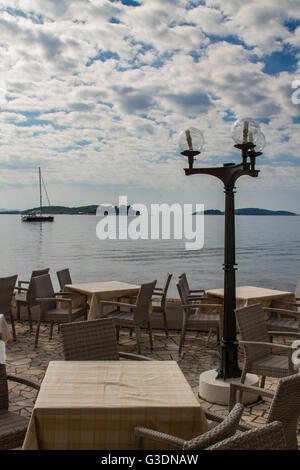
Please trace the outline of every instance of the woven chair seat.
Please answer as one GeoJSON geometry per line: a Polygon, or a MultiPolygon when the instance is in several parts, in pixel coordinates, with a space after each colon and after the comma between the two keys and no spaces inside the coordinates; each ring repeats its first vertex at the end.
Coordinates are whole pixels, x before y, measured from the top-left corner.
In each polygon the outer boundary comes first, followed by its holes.
{"type": "Polygon", "coordinates": [[[60,308],[53,309],[47,310],[47,312],[43,314],[43,320],[48,321],[57,321],[61,322],[63,321],[67,321],[71,319],[73,320],[77,318],[82,317],[83,308],[81,307],[77,307],[79,308],[73,308],[71,313],[68,312],[68,310],[60,308]]]}
{"type": "MultiPolygon", "coordinates": [[[[266,375],[272,377],[283,377],[287,375],[288,365],[288,357],[283,355],[271,354],[273,355],[267,355],[255,360],[250,363],[250,368],[256,371],[255,373],[259,375],[266,375]]],[[[295,374],[298,369],[295,365],[294,370],[295,374]]]]}
{"type": "Polygon", "coordinates": [[[197,314],[190,314],[188,317],[187,322],[190,323],[194,323],[200,326],[202,325],[206,325],[209,327],[218,327],[219,325],[219,315],[213,314],[202,314],[201,312],[201,315],[197,314]]]}
{"type": "Polygon", "coordinates": [[[27,293],[23,292],[17,292],[15,295],[15,301],[20,302],[26,303],[26,301],[27,293]]]}
{"type": "Polygon", "coordinates": [[[22,445],[24,440],[28,424],[28,419],[11,412],[4,410],[0,410],[0,450],[6,450],[18,447],[22,445]]]}
{"type": "Polygon", "coordinates": [[[120,323],[125,324],[130,324],[130,326],[133,326],[133,314],[132,312],[118,311],[115,311],[105,314],[105,318],[112,318],[115,320],[116,324],[120,323]]]}
{"type": "Polygon", "coordinates": [[[299,320],[290,318],[286,318],[270,317],[267,321],[267,326],[270,331],[289,331],[294,332],[294,331],[298,332],[299,330],[299,320]]]}

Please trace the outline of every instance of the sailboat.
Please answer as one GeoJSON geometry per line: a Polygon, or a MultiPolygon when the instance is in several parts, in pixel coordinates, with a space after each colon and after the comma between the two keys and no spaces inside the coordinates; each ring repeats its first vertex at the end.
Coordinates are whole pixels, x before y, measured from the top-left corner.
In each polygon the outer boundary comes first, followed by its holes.
{"type": "Polygon", "coordinates": [[[45,184],[41,174],[41,169],[39,166],[39,180],[40,200],[40,206],[39,211],[35,212],[37,213],[22,216],[22,221],[25,222],[51,222],[55,221],[53,216],[43,216],[42,213],[42,207],[43,209],[42,202],[42,184],[43,186],[47,197],[48,203],[50,206],[50,201],[47,192],[45,184]]]}

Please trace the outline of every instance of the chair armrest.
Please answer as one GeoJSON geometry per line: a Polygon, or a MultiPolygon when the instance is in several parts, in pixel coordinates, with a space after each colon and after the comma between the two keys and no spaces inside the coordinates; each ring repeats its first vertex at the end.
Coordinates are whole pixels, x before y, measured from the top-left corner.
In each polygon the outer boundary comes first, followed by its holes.
{"type": "Polygon", "coordinates": [[[208,304],[196,303],[194,304],[181,304],[180,307],[187,308],[192,308],[209,307],[215,307],[217,308],[224,307],[220,304],[208,304]]]}
{"type": "Polygon", "coordinates": [[[246,392],[250,392],[271,398],[275,397],[274,396],[274,392],[256,386],[252,386],[240,383],[230,383],[229,400],[228,408],[230,412],[233,407],[237,401],[236,396],[238,391],[246,392]]]}
{"type": "Polygon", "coordinates": [[[86,295],[82,293],[73,292],[69,292],[69,291],[67,292],[55,292],[54,295],[57,296],[74,296],[78,297],[76,296],[81,296],[86,297],[86,295]]]}
{"type": "Polygon", "coordinates": [[[200,292],[204,293],[206,291],[203,289],[193,289],[195,290],[191,290],[190,289],[189,294],[193,293],[200,292]]]}
{"type": "Polygon", "coordinates": [[[152,290],[154,291],[152,292],[159,291],[163,292],[163,288],[156,287],[152,290]]]}
{"type": "Polygon", "coordinates": [[[50,297],[52,298],[36,298],[36,301],[40,302],[47,301],[61,302],[65,302],[72,303],[72,299],[60,298],[56,298],[50,297]]]}
{"type": "MultiPolygon", "coordinates": [[[[264,307],[263,310],[267,312],[276,312],[280,314],[281,315],[293,316],[294,317],[300,319],[300,312],[295,311],[291,310],[278,308],[270,307],[264,307]]],[[[300,308],[300,303],[299,306],[300,308]]]]}
{"type": "Polygon", "coordinates": [[[11,381],[12,381],[28,386],[33,388],[37,390],[41,389],[40,388],[40,386],[34,382],[31,381],[23,378],[11,375],[7,375],[7,379],[11,381]]]}
{"type": "Polygon", "coordinates": [[[184,445],[186,441],[180,438],[173,436],[154,430],[142,427],[135,427],[134,430],[135,450],[142,450],[142,442],[143,438],[148,438],[155,441],[170,445],[178,449],[182,450],[184,445]]]}
{"type": "Polygon", "coordinates": [[[293,351],[293,348],[290,346],[274,343],[265,342],[249,341],[241,341],[243,340],[239,341],[239,344],[243,345],[256,346],[267,346],[272,348],[273,349],[279,349],[289,351],[293,351]]]}
{"type": "Polygon", "coordinates": [[[272,305],[274,304],[276,309],[276,304],[284,305],[293,306],[299,307],[300,305],[299,300],[298,302],[296,298],[296,301],[291,301],[277,300],[273,300],[271,304],[272,305]]]}
{"type": "Polygon", "coordinates": [[[153,361],[153,359],[147,357],[142,355],[138,355],[130,353],[123,352],[119,352],[119,357],[120,357],[133,360],[142,361],[153,361]]]}
{"type": "Polygon", "coordinates": [[[268,331],[268,333],[272,336],[287,336],[296,337],[300,337],[300,332],[284,331],[268,331]]]}
{"type": "Polygon", "coordinates": [[[135,304],[125,303],[124,302],[110,301],[103,300],[99,302],[102,305],[113,305],[122,307],[135,308],[136,306],[135,304]]]}

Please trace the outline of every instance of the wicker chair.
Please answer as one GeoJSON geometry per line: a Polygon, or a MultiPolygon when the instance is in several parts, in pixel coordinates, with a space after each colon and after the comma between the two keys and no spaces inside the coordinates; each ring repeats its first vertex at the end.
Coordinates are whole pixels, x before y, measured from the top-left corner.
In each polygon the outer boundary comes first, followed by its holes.
{"type": "Polygon", "coordinates": [[[286,443],[282,423],[277,421],[271,423],[237,435],[231,437],[211,446],[207,450],[287,450],[286,443]]]}
{"type": "Polygon", "coordinates": [[[13,336],[14,341],[16,341],[16,334],[14,320],[11,308],[11,302],[13,297],[14,291],[15,286],[18,275],[12,275],[14,276],[0,278],[0,313],[4,314],[4,316],[9,315],[11,323],[13,336]]]}
{"type": "Polygon", "coordinates": [[[33,388],[39,391],[39,385],[26,379],[9,375],[6,374],[6,369],[5,364],[0,363],[0,450],[6,450],[13,449],[21,446],[25,436],[28,424],[28,419],[13,412],[8,411],[9,398],[7,381],[10,380],[33,388]]]}
{"type": "Polygon", "coordinates": [[[205,290],[201,289],[193,290],[191,290],[187,279],[186,273],[181,273],[183,274],[179,275],[179,280],[182,280],[182,286],[189,301],[200,301],[204,300],[210,303],[210,302],[215,303],[215,299],[205,296],[205,290]]]}
{"type": "Polygon", "coordinates": [[[165,331],[166,337],[168,337],[168,327],[166,313],[166,307],[167,293],[172,276],[172,274],[168,272],[165,282],[164,287],[162,288],[155,287],[153,293],[154,297],[152,300],[152,311],[155,312],[160,312],[162,313],[165,331]],[[161,298],[156,298],[159,297],[161,298]]]}
{"type": "Polygon", "coordinates": [[[32,278],[36,297],[36,299],[40,304],[40,314],[36,330],[35,347],[37,347],[40,327],[42,321],[51,322],[49,339],[52,339],[53,329],[54,322],[60,323],[67,322],[71,322],[81,317],[87,318],[86,304],[77,308],[72,308],[72,293],[55,293],[52,284],[51,279],[49,274],[44,275],[32,278]],[[67,308],[64,309],[57,305],[59,303],[65,303],[67,308]],[[69,298],[62,297],[66,294],[69,298]]]}
{"type": "MultiPolygon", "coordinates": [[[[250,386],[244,384],[234,383],[230,383],[229,407],[229,411],[233,408],[237,400],[241,400],[241,392],[259,393],[260,395],[272,400],[267,419],[267,424],[277,420],[282,422],[287,446],[287,449],[295,450],[298,449],[297,438],[297,425],[300,413],[300,373],[294,375],[288,376],[280,379],[275,393],[269,390],[262,390],[258,387],[250,386]]],[[[250,430],[254,427],[248,424],[246,425],[250,430]]]]}
{"type": "Polygon", "coordinates": [[[32,279],[35,277],[50,273],[49,272],[50,268],[44,268],[46,269],[32,271],[31,277],[30,281],[21,281],[23,280],[18,281],[17,293],[16,293],[15,297],[17,312],[17,320],[20,321],[20,307],[23,306],[27,307],[29,325],[30,327],[30,332],[32,332],[32,326],[31,307],[32,307],[38,304],[35,297],[32,279]],[[22,287],[23,283],[24,284],[28,285],[28,288],[22,287]]]}
{"type": "Polygon", "coordinates": [[[182,278],[179,278],[178,282],[176,283],[181,301],[181,307],[183,310],[183,320],[179,348],[179,355],[181,354],[184,345],[186,333],[187,330],[210,331],[215,330],[217,334],[217,343],[220,339],[220,327],[222,323],[223,310],[223,306],[219,304],[205,304],[192,302],[190,297],[189,297],[182,278]],[[216,309],[220,312],[218,314],[212,313],[196,313],[195,310],[208,307],[216,309]]]}
{"type": "Polygon", "coordinates": [[[300,336],[294,333],[278,331],[268,331],[266,315],[261,305],[257,304],[241,308],[235,310],[236,316],[241,338],[239,344],[244,346],[245,355],[241,383],[244,383],[247,372],[257,374],[262,376],[261,387],[264,387],[265,379],[266,376],[278,378],[293,374],[297,372],[297,368],[292,361],[293,348],[286,345],[272,343],[272,336],[300,336]],[[282,354],[275,354],[274,350],[275,350],[282,354]]]}
{"type": "Polygon", "coordinates": [[[270,307],[265,309],[266,313],[268,313],[268,320],[267,324],[269,329],[274,330],[293,332],[300,333],[300,277],[295,290],[295,301],[288,301],[279,299],[277,300],[272,300],[270,307]]]}
{"type": "Polygon", "coordinates": [[[72,281],[69,269],[67,268],[56,272],[58,279],[61,291],[63,291],[64,286],[67,284],[72,284],[72,281]]]}
{"type": "Polygon", "coordinates": [[[114,318],[117,329],[117,338],[119,334],[119,327],[126,327],[135,329],[138,353],[139,354],[141,353],[140,338],[140,329],[143,325],[148,327],[150,346],[151,351],[153,348],[153,343],[149,315],[149,308],[155,285],[157,281],[155,281],[141,285],[135,304],[133,304],[122,302],[106,301],[104,300],[100,302],[101,306],[109,305],[116,307],[116,310],[103,314],[105,318],[114,318]],[[129,311],[119,310],[125,308],[131,310],[129,311]]]}
{"type": "Polygon", "coordinates": [[[118,360],[121,358],[136,360],[152,360],[144,356],[122,352],[118,352],[117,347],[115,321],[111,318],[104,318],[95,320],[80,322],[66,323],[61,325],[61,330],[63,349],[65,360],[75,360],[79,361],[90,360],[118,360]]]}
{"type": "Polygon", "coordinates": [[[211,428],[209,431],[190,440],[186,440],[157,431],[142,427],[134,427],[135,450],[141,450],[143,447],[143,438],[154,440],[152,441],[157,441],[180,450],[199,450],[207,448],[215,443],[234,435],[238,427],[244,408],[242,404],[236,404],[233,410],[224,419],[217,415],[211,413],[205,410],[205,413],[208,420],[212,421],[211,428]]]}

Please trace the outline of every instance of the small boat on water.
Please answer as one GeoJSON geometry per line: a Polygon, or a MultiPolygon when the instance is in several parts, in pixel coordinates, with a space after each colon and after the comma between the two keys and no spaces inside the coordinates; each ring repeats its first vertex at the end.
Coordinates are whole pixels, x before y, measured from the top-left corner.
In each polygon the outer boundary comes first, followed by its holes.
{"type": "Polygon", "coordinates": [[[47,192],[45,184],[41,174],[41,169],[39,166],[39,179],[40,201],[40,206],[39,211],[35,211],[34,213],[30,213],[22,216],[22,221],[25,222],[52,222],[54,221],[54,217],[49,215],[42,215],[42,211],[43,207],[42,202],[42,184],[43,186],[47,197],[48,203],[50,206],[50,201],[47,192]]]}

